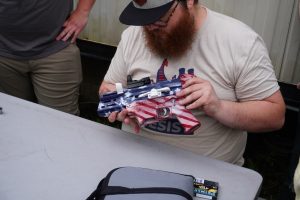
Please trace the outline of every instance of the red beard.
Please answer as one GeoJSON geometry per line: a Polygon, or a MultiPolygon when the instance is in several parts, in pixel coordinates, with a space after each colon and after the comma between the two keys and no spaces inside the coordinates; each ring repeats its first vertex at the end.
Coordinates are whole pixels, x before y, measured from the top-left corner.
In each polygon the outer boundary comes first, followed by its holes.
{"type": "Polygon", "coordinates": [[[182,56],[187,53],[187,52],[192,46],[195,36],[194,18],[186,10],[183,15],[170,32],[168,33],[162,28],[156,29],[151,31],[144,27],[144,31],[145,35],[146,43],[151,52],[155,54],[164,58],[178,58],[182,56]]]}

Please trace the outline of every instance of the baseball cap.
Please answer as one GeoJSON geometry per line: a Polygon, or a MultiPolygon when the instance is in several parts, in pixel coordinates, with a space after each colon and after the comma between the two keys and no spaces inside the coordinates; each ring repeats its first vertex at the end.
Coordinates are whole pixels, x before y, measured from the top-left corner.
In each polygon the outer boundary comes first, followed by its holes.
{"type": "Polygon", "coordinates": [[[132,0],[123,11],[120,16],[119,19],[121,23],[128,25],[142,26],[146,25],[151,24],[158,20],[170,9],[173,4],[174,0],[132,0]]]}

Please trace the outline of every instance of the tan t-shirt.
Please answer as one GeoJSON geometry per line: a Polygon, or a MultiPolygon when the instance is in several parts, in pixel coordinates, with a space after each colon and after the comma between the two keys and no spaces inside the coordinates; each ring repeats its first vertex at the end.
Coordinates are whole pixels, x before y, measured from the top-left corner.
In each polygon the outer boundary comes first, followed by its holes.
{"type": "MultiPolygon", "coordinates": [[[[223,100],[238,102],[253,100],[260,100],[270,96],[279,89],[275,74],[267,50],[261,37],[243,23],[227,16],[212,11],[207,9],[208,13],[206,21],[198,32],[192,47],[187,54],[179,59],[170,59],[166,58],[168,62],[163,66],[164,58],[151,54],[145,44],[142,27],[130,27],[123,32],[118,48],[105,77],[105,81],[114,83],[119,82],[126,86],[126,79],[127,75],[131,75],[135,81],[148,76],[156,82],[158,77],[164,77],[169,80],[178,77],[179,71],[182,70],[187,73],[191,69],[195,75],[203,79],[210,81],[214,88],[218,97],[223,100]]],[[[201,123],[201,127],[195,131],[193,135],[184,135],[183,130],[177,120],[170,120],[151,125],[143,128],[140,134],[146,137],[183,148],[196,153],[239,165],[243,165],[243,155],[246,144],[247,134],[244,130],[235,130],[221,124],[217,121],[207,116],[202,112],[198,111],[194,113],[201,123]]],[[[133,132],[130,127],[123,125],[123,130],[133,132]]]]}

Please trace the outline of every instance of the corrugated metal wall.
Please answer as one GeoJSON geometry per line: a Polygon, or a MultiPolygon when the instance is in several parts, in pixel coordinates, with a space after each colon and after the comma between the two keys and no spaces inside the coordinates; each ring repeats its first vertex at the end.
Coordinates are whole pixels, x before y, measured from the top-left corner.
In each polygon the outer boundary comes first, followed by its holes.
{"type": "MultiPolygon", "coordinates": [[[[213,10],[220,12],[238,19],[247,24],[263,37],[270,52],[270,56],[272,60],[276,73],[277,77],[282,81],[294,83],[300,82],[300,53],[299,49],[300,31],[300,25],[298,13],[298,0],[200,0],[204,5],[213,10]]],[[[131,0],[97,0],[94,6],[90,16],[89,22],[85,30],[81,34],[81,38],[106,44],[117,45],[119,41],[121,32],[127,27],[119,23],[118,18],[122,10],[131,0]]]]}
{"type": "MultiPolygon", "coordinates": [[[[119,16],[122,11],[131,0],[96,0],[90,15],[88,24],[82,33],[81,32],[80,38],[98,42],[102,43],[116,46],[120,39],[121,32],[127,27],[119,22],[119,16]]],[[[78,2],[78,0],[74,0],[74,2],[78,2]]]]}
{"type": "Polygon", "coordinates": [[[293,83],[299,83],[300,81],[300,5],[297,6],[297,2],[295,2],[293,13],[291,18],[289,31],[288,36],[286,42],[286,47],[284,53],[284,55],[282,61],[281,69],[279,75],[280,75],[279,79],[282,81],[293,83]]]}

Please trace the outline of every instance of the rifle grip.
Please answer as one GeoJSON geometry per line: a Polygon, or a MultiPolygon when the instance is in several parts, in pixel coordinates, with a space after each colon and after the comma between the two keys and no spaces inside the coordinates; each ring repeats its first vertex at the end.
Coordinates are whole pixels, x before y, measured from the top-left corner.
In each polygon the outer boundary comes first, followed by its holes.
{"type": "Polygon", "coordinates": [[[173,110],[173,114],[175,114],[175,115],[183,128],[184,128],[184,132],[187,134],[189,134],[194,131],[201,126],[201,124],[197,118],[193,115],[191,111],[185,108],[185,106],[179,105],[178,101],[176,101],[173,110]]]}

